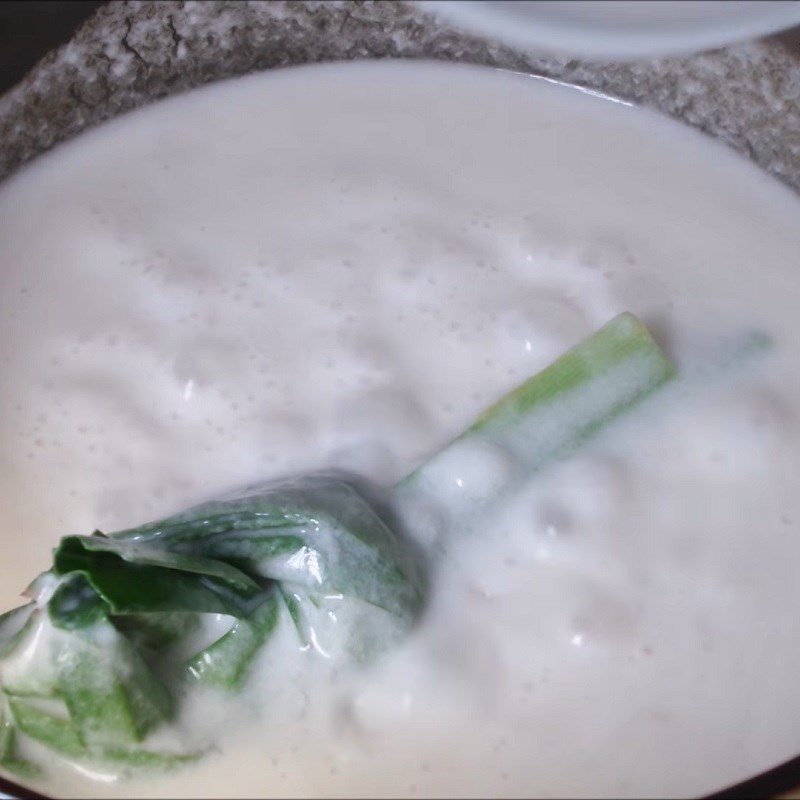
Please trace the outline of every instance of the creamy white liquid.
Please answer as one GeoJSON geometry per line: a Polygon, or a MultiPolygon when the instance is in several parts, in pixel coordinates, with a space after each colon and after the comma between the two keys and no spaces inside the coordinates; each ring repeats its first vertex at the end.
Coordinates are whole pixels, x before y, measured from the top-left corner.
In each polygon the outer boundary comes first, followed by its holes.
{"type": "MultiPolygon", "coordinates": [[[[117,119],[32,164],[0,189],[0,607],[11,608],[30,577],[49,566],[51,549],[62,534],[124,528],[179,510],[237,485],[324,466],[347,466],[389,485],[467,425],[483,408],[624,309],[642,317],[683,372],[691,372],[726,337],[756,326],[775,338],[775,350],[718,375],[666,389],[573,456],[543,472],[476,537],[452,537],[427,613],[406,643],[370,668],[344,672],[286,639],[267,647],[251,686],[247,714],[220,737],[220,749],[195,766],[164,776],[111,783],[56,765],[39,789],[63,796],[696,795],[741,780],[800,752],[800,646],[795,617],[800,604],[800,427],[800,215],[797,198],[709,140],[647,113],[527,77],[456,66],[364,63],[278,71],[212,86],[117,119]]],[[[224,703],[210,696],[183,721],[225,725],[224,703]]]]}

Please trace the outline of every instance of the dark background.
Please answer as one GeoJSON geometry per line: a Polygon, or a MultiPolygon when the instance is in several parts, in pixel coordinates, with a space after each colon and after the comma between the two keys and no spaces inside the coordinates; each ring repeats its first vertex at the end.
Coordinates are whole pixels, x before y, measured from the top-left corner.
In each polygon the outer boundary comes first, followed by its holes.
{"type": "Polygon", "coordinates": [[[12,87],[50,50],[68,41],[75,29],[103,4],[102,0],[30,0],[26,2],[0,2],[0,94],[12,87]]]}

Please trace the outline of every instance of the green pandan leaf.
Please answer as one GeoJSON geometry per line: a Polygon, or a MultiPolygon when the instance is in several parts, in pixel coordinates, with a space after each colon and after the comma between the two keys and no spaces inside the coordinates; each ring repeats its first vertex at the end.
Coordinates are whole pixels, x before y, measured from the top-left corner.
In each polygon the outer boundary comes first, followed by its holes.
{"type": "MultiPolygon", "coordinates": [[[[303,586],[306,590],[324,594],[352,595],[405,618],[413,618],[421,605],[422,591],[415,562],[395,533],[386,524],[374,507],[350,481],[338,475],[317,475],[277,482],[250,489],[229,500],[219,501],[185,512],[174,523],[168,520],[156,525],[144,526],[149,544],[180,549],[191,547],[193,553],[208,558],[234,561],[249,574],[303,586]],[[192,526],[196,532],[191,538],[187,532],[192,526]]],[[[136,531],[128,531],[123,534],[127,540],[136,540],[136,531]]]]}
{"type": "Polygon", "coordinates": [[[176,612],[174,613],[148,613],[122,615],[111,617],[111,622],[131,643],[138,650],[159,652],[169,648],[195,632],[200,626],[201,615],[193,612],[176,612]]]}
{"type": "Polygon", "coordinates": [[[154,675],[134,647],[107,619],[104,601],[96,594],[82,573],[74,573],[64,579],[48,604],[53,623],[59,630],[53,644],[58,693],[65,703],[72,722],[80,731],[84,741],[108,744],[140,741],[147,732],[169,718],[172,712],[171,699],[167,690],[154,675]]]}
{"type": "Polygon", "coordinates": [[[204,541],[220,534],[227,535],[232,532],[243,531],[259,531],[265,536],[279,536],[288,529],[292,529],[303,525],[308,521],[301,513],[289,512],[279,507],[264,506],[258,503],[251,507],[247,505],[255,498],[247,497],[213,501],[195,506],[173,517],[111,534],[114,538],[172,549],[178,544],[204,541]]]}
{"type": "MultiPolygon", "coordinates": [[[[66,756],[85,762],[119,765],[126,772],[132,769],[161,770],[173,768],[195,760],[199,757],[200,753],[178,754],[103,743],[87,744],[78,728],[68,720],[40,709],[30,703],[10,698],[9,705],[19,731],[53,750],[66,756]]],[[[41,767],[12,754],[0,758],[0,766],[23,777],[36,777],[42,773],[41,767]]],[[[11,725],[12,737],[14,729],[11,725]]]]}
{"type": "Polygon", "coordinates": [[[71,571],[70,565],[78,555],[79,548],[91,552],[115,554],[125,561],[139,565],[165,568],[214,578],[228,585],[234,591],[253,594],[259,591],[260,587],[248,575],[227,563],[216,558],[207,558],[190,553],[182,553],[166,549],[155,544],[147,545],[110,537],[94,535],[95,536],[75,536],[63,538],[56,553],[55,561],[57,566],[62,564],[67,571],[71,571]]]}
{"type": "Polygon", "coordinates": [[[154,751],[136,748],[102,747],[93,750],[93,756],[100,761],[113,763],[119,765],[127,770],[164,770],[173,769],[187,763],[195,761],[202,755],[201,753],[181,754],[154,751]]]}
{"type": "Polygon", "coordinates": [[[288,610],[300,643],[304,649],[310,647],[331,657],[346,655],[349,659],[360,662],[369,661],[398,643],[408,631],[403,619],[354,597],[313,595],[295,587],[290,588],[284,585],[281,589],[281,596],[288,610]]]}
{"type": "MultiPolygon", "coordinates": [[[[247,490],[232,494],[227,498],[211,501],[194,507],[166,519],[114,533],[113,537],[119,540],[153,545],[176,551],[176,545],[204,541],[220,534],[227,536],[241,532],[280,536],[286,532],[281,529],[301,527],[309,521],[303,513],[295,509],[288,509],[271,503],[259,493],[247,490]]],[[[189,551],[198,552],[192,545],[189,551]]]]}
{"type": "Polygon", "coordinates": [[[188,661],[187,666],[189,673],[200,682],[230,689],[239,689],[245,681],[248,668],[259,650],[278,624],[279,616],[278,592],[272,588],[264,597],[262,602],[248,617],[238,620],[228,632],[215,642],[188,661]]]}
{"type": "Polygon", "coordinates": [[[420,606],[422,590],[415,565],[407,550],[369,500],[347,479],[337,475],[315,475],[275,482],[247,489],[230,498],[198,506],[170,519],[111,535],[110,540],[139,543],[176,552],[190,552],[196,556],[234,563],[250,575],[300,584],[310,591],[352,595],[401,616],[412,618],[420,606]]]}
{"type": "Polygon", "coordinates": [[[59,691],[66,704],[71,719],[80,730],[85,741],[92,743],[131,743],[141,741],[146,734],[171,716],[171,699],[166,690],[152,674],[136,652],[122,642],[110,640],[107,645],[100,647],[77,641],[78,637],[73,637],[73,641],[61,650],[58,661],[59,691]]]}
{"type": "Polygon", "coordinates": [[[436,453],[395,487],[393,494],[399,507],[407,506],[413,514],[416,507],[429,501],[443,510],[452,528],[462,531],[469,529],[479,516],[480,511],[548,464],[571,453],[622,414],[635,406],[675,375],[675,368],[652,337],[644,324],[630,313],[622,313],[492,405],[465,431],[436,453]],[[463,468],[464,462],[473,464],[474,478],[464,489],[454,490],[453,470],[463,468]],[[503,470],[492,469],[498,462],[503,465],[503,470]]]}
{"type": "Polygon", "coordinates": [[[309,521],[297,533],[303,538],[303,546],[294,552],[259,560],[254,568],[263,576],[291,585],[296,584],[313,593],[353,596],[405,619],[414,619],[422,604],[423,588],[418,567],[412,555],[395,532],[391,530],[374,507],[352,483],[338,476],[313,476],[269,487],[266,492],[271,502],[287,508],[302,508],[309,521]]]}
{"type": "Polygon", "coordinates": [[[78,757],[85,756],[87,752],[86,745],[78,728],[69,720],[39,709],[29,701],[14,697],[8,697],[8,703],[15,723],[20,732],[58,752],[71,757],[78,757]]]}
{"type": "Polygon", "coordinates": [[[27,779],[34,779],[42,776],[43,771],[39,766],[28,760],[15,757],[10,757],[0,761],[0,766],[12,774],[20,778],[27,779]]]}
{"type": "Polygon", "coordinates": [[[79,572],[70,575],[60,583],[47,604],[48,615],[55,626],[64,630],[86,629],[106,620],[107,612],[107,606],[103,599],[95,590],[83,574],[79,572]]]}
{"type": "Polygon", "coordinates": [[[47,637],[40,634],[47,623],[46,615],[40,610],[34,608],[28,616],[20,631],[7,641],[4,647],[0,648],[0,676],[2,680],[2,689],[4,693],[21,697],[52,697],[56,695],[57,684],[52,655],[47,637]]]}
{"type": "Polygon", "coordinates": [[[41,771],[36,765],[25,759],[20,758],[16,753],[16,730],[12,722],[5,713],[0,713],[0,767],[11,773],[23,778],[34,778],[40,775],[41,771]]]}
{"type": "MultiPolygon", "coordinates": [[[[250,569],[261,559],[293,553],[301,549],[305,543],[302,535],[295,534],[263,535],[259,532],[238,531],[227,534],[221,534],[204,541],[201,546],[205,552],[213,553],[215,558],[228,560],[236,563],[243,564],[245,569],[250,569]]],[[[179,543],[175,545],[180,552],[187,547],[186,543],[179,543]]]]}
{"type": "Polygon", "coordinates": [[[90,585],[105,602],[109,613],[116,614],[164,612],[187,612],[220,613],[238,617],[249,613],[251,600],[257,593],[257,584],[250,582],[253,587],[244,592],[218,576],[134,563],[113,552],[86,549],[80,537],[65,537],[55,553],[55,570],[59,576],[77,572],[84,575],[90,585]]]}
{"type": "Polygon", "coordinates": [[[289,588],[285,586],[280,587],[281,598],[286,606],[301,643],[305,647],[311,644],[311,639],[308,621],[303,609],[305,593],[301,594],[298,590],[289,588]]]}
{"type": "Polygon", "coordinates": [[[0,711],[0,764],[5,759],[13,756],[14,746],[14,727],[10,719],[7,719],[5,714],[0,711]]]}
{"type": "Polygon", "coordinates": [[[0,615],[0,659],[15,649],[19,642],[25,637],[28,630],[31,617],[36,605],[34,601],[0,615]]]}

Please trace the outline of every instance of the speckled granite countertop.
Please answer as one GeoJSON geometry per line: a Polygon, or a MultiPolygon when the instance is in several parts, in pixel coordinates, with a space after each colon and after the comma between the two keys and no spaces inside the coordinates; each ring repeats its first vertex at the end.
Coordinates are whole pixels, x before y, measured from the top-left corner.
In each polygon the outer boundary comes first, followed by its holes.
{"type": "Polygon", "coordinates": [[[51,53],[18,85],[0,99],[0,177],[39,152],[97,122],[160,97],[218,79],[266,68],[320,61],[374,57],[434,58],[488,65],[539,74],[603,91],[663,111],[718,137],[800,191],[800,32],[687,57],[632,64],[604,64],[541,56],[465,34],[421,7],[403,2],[111,2],[96,13],[65,46],[51,53]]]}

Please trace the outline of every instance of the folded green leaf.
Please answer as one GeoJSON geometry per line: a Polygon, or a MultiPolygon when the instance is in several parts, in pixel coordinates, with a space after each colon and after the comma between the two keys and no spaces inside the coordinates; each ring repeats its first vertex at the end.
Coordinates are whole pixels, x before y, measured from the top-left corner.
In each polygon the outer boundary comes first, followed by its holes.
{"type": "Polygon", "coordinates": [[[28,760],[20,758],[16,752],[16,730],[12,722],[5,713],[0,712],[0,767],[11,773],[23,778],[32,778],[37,777],[41,774],[41,770],[28,760]]]}
{"type": "Polygon", "coordinates": [[[123,614],[165,612],[192,612],[217,613],[238,616],[246,615],[250,609],[250,602],[259,589],[251,580],[246,591],[215,575],[135,563],[113,552],[87,549],[85,539],[90,537],[65,537],[55,552],[54,571],[57,575],[83,574],[91,586],[102,598],[111,614],[123,614]]]}
{"type": "Polygon", "coordinates": [[[404,545],[367,500],[348,480],[336,475],[316,475],[273,483],[250,489],[229,499],[203,505],[162,522],[112,535],[108,541],[146,542],[150,548],[163,548],[174,554],[187,550],[203,558],[236,563],[242,571],[259,578],[295,583],[318,593],[352,595],[403,617],[413,618],[421,605],[422,593],[417,568],[404,545]]]}
{"type": "Polygon", "coordinates": [[[230,554],[232,545],[238,549],[237,557],[250,560],[250,569],[263,577],[301,586],[319,594],[342,594],[356,597],[400,616],[413,617],[420,607],[422,591],[416,566],[406,547],[367,500],[348,480],[336,475],[316,475],[272,484],[255,490],[243,500],[259,508],[281,509],[284,519],[303,519],[302,523],[292,530],[292,536],[301,545],[276,555],[262,550],[264,537],[239,529],[234,537],[213,537],[200,543],[200,549],[206,554],[221,557],[230,554]]]}
{"type": "Polygon", "coordinates": [[[240,570],[223,561],[218,560],[216,556],[207,558],[191,553],[183,553],[176,550],[165,549],[165,542],[157,542],[149,545],[105,536],[94,535],[65,537],[61,542],[55,556],[56,566],[63,565],[65,572],[72,571],[71,561],[77,557],[81,547],[85,551],[100,553],[113,553],[127,562],[143,566],[162,567],[167,569],[216,578],[223,583],[228,584],[232,590],[248,594],[258,593],[260,586],[240,570]]]}
{"type": "MultiPolygon", "coordinates": [[[[71,634],[63,633],[58,640],[58,655],[55,659],[59,696],[64,700],[71,720],[85,743],[121,744],[141,741],[148,732],[170,718],[172,711],[171,698],[167,690],[154,675],[131,643],[104,617],[95,621],[91,626],[81,627],[71,634]]],[[[67,579],[75,583],[85,580],[78,574],[67,579]]]]}
{"type": "Polygon", "coordinates": [[[86,745],[78,728],[70,720],[42,710],[29,701],[14,697],[8,697],[8,703],[15,723],[20,732],[58,752],[71,757],[81,757],[87,754],[86,745]]]}
{"type": "MultiPolygon", "coordinates": [[[[137,769],[158,770],[169,769],[198,759],[199,753],[184,754],[167,753],[101,743],[90,745],[84,741],[78,728],[65,719],[40,709],[30,703],[11,698],[9,702],[16,725],[21,732],[53,750],[66,756],[93,763],[113,764],[125,769],[137,769]]],[[[24,777],[35,777],[41,773],[40,768],[30,762],[12,756],[0,761],[1,766],[24,777]]]]}
{"type": "Polygon", "coordinates": [[[302,645],[306,648],[311,642],[311,637],[308,623],[303,611],[303,599],[296,589],[292,589],[285,586],[281,586],[279,591],[302,645]]]}
{"type": "Polygon", "coordinates": [[[200,682],[230,689],[240,688],[245,681],[248,668],[265,641],[277,626],[279,617],[278,595],[275,589],[271,589],[265,595],[262,602],[248,617],[238,620],[226,634],[194,657],[187,664],[188,672],[200,682]]]}
{"type": "Polygon", "coordinates": [[[136,649],[150,655],[166,650],[192,634],[199,628],[201,615],[193,612],[176,612],[172,613],[148,613],[119,615],[111,618],[112,623],[118,631],[126,637],[136,649]]]}
{"type": "Polygon", "coordinates": [[[0,764],[5,759],[12,756],[14,745],[14,726],[4,713],[0,712],[0,764]]]}
{"type": "Polygon", "coordinates": [[[308,518],[299,511],[271,505],[256,493],[247,491],[231,495],[229,498],[211,501],[197,506],[166,519],[114,533],[114,538],[124,541],[154,544],[171,549],[178,543],[202,541],[219,534],[228,535],[239,531],[281,534],[281,529],[300,527],[308,522],[308,518]]]}
{"type": "Polygon", "coordinates": [[[47,607],[49,617],[55,626],[64,630],[88,629],[97,624],[105,621],[108,611],[108,607],[101,596],[96,591],[82,572],[76,572],[67,575],[53,593],[47,607]]]}
{"type": "Polygon", "coordinates": [[[0,659],[15,648],[20,640],[26,635],[28,623],[36,606],[35,602],[31,602],[0,615],[0,659]]]}
{"type": "Polygon", "coordinates": [[[20,631],[8,640],[0,650],[0,675],[2,679],[2,689],[5,694],[21,697],[55,697],[57,690],[57,680],[50,645],[46,636],[42,635],[48,624],[46,614],[34,607],[30,612],[20,631]]]}
{"type": "Polygon", "coordinates": [[[123,767],[126,771],[131,770],[156,770],[161,771],[171,769],[197,760],[202,753],[179,754],[164,752],[156,752],[139,748],[101,747],[94,750],[92,755],[98,761],[110,763],[123,767]]]}
{"type": "Polygon", "coordinates": [[[44,773],[40,767],[29,760],[16,757],[10,757],[0,760],[0,766],[8,772],[20,778],[29,780],[40,777],[44,773]]]}

